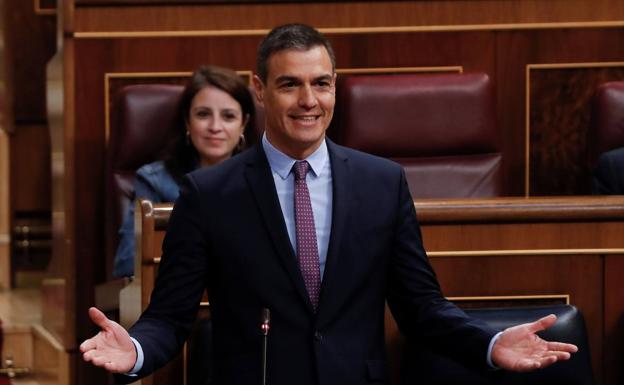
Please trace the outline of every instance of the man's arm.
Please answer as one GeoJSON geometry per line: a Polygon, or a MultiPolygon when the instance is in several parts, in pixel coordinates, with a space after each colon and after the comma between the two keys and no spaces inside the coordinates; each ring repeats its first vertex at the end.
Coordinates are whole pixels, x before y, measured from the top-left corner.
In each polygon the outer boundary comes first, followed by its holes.
{"type": "MultiPolygon", "coordinates": [[[[400,202],[396,233],[394,260],[390,266],[388,302],[403,333],[413,336],[426,343],[434,350],[477,368],[486,366],[489,348],[497,332],[484,323],[471,318],[443,297],[434,273],[423,249],[420,229],[418,225],[412,199],[403,172],[401,172],[400,202]]],[[[553,325],[557,319],[553,314],[537,321],[508,328],[499,335],[491,348],[491,362],[499,368],[516,371],[528,371],[547,366],[559,361],[568,359],[572,353],[577,351],[577,347],[571,344],[543,341],[536,333],[553,325]]]]}

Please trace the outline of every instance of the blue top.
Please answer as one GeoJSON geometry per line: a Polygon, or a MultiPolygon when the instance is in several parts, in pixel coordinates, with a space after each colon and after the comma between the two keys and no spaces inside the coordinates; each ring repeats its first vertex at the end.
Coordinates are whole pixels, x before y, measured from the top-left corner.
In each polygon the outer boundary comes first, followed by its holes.
{"type": "Polygon", "coordinates": [[[157,161],[145,165],[137,170],[134,183],[135,198],[129,208],[125,216],[119,231],[120,238],[114,261],[113,275],[117,277],[124,277],[134,275],[135,238],[134,234],[134,221],[135,201],[138,197],[148,199],[154,203],[169,202],[174,202],[177,198],[179,194],[179,186],[171,174],[166,169],[163,161],[157,161]]]}

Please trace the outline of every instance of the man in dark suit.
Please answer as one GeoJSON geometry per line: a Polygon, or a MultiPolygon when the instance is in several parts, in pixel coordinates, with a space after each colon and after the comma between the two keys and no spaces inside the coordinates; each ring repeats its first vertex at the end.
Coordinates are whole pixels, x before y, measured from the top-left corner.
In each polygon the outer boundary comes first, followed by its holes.
{"type": "Polygon", "coordinates": [[[624,147],[622,147],[603,153],[599,158],[593,171],[592,182],[592,194],[615,195],[624,195],[624,147]]]}
{"type": "Polygon", "coordinates": [[[570,357],[576,346],[543,341],[534,333],[555,323],[554,315],[500,332],[470,318],[443,297],[424,250],[413,204],[402,168],[396,163],[332,144],[324,135],[333,115],[335,96],[335,59],[329,42],[313,28],[303,25],[287,25],[274,29],[263,41],[258,50],[258,74],[253,78],[257,97],[266,111],[266,133],[259,145],[217,166],[193,172],[187,177],[172,214],[163,248],[162,263],[149,306],[128,334],[121,326],[105,318],[96,308],[90,309],[91,318],[103,331],[80,346],[84,359],[115,373],[126,373],[116,378],[125,383],[148,374],[167,362],[182,346],[195,317],[204,287],[208,289],[214,333],[214,383],[219,384],[259,384],[263,374],[261,312],[269,308],[271,316],[266,365],[268,384],[348,384],[387,383],[384,340],[384,306],[387,301],[403,333],[416,336],[434,348],[476,368],[499,367],[512,370],[532,370],[570,357]]]}

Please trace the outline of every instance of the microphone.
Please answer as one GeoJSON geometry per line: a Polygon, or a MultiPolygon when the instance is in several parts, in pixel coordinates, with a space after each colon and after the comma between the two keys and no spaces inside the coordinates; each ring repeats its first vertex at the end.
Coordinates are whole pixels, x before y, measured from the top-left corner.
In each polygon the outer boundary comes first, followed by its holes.
{"type": "Polygon", "coordinates": [[[261,316],[262,322],[261,328],[264,336],[267,336],[270,328],[270,310],[267,308],[263,308],[262,311],[262,318],[261,316]]]}
{"type": "Polygon", "coordinates": [[[270,328],[270,311],[267,307],[262,309],[261,318],[262,322],[261,325],[261,329],[263,336],[263,343],[262,362],[262,366],[263,370],[262,375],[262,385],[266,385],[267,363],[267,355],[268,335],[270,328]]]}

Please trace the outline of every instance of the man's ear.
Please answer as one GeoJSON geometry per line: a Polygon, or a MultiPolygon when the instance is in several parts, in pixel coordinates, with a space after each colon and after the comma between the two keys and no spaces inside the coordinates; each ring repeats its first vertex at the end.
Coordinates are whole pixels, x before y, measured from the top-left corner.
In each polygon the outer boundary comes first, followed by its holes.
{"type": "Polygon", "coordinates": [[[257,101],[260,105],[264,107],[263,95],[265,87],[265,86],[262,81],[258,76],[259,75],[254,75],[252,79],[254,89],[254,93],[257,101]]]}

